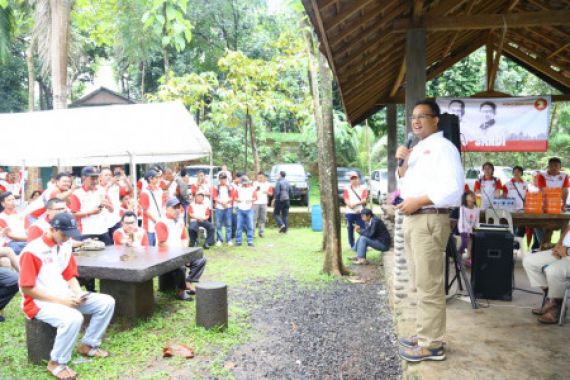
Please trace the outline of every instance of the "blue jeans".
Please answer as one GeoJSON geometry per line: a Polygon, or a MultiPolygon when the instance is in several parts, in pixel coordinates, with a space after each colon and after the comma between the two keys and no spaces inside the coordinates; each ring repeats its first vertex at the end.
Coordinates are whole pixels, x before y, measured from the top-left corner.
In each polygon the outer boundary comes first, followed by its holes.
{"type": "Polygon", "coordinates": [[[224,242],[222,232],[222,228],[225,227],[226,243],[230,241],[232,237],[232,211],[231,207],[226,209],[215,209],[217,242],[224,242]]]}
{"type": "Polygon", "coordinates": [[[156,233],[147,232],[149,233],[147,233],[149,244],[149,246],[156,246],[156,233]]]}
{"type": "Polygon", "coordinates": [[[236,243],[237,244],[241,244],[242,240],[242,236],[243,228],[245,227],[247,239],[247,243],[253,243],[254,228],[253,227],[253,209],[245,210],[238,209],[237,218],[236,243]]]}
{"type": "Polygon", "coordinates": [[[83,314],[91,315],[91,319],[89,325],[86,330],[82,343],[91,347],[98,347],[101,343],[102,337],[113,315],[115,306],[115,300],[109,295],[97,293],[90,293],[85,302],[76,308],[71,308],[60,304],[52,303],[43,303],[38,313],[35,318],[57,328],[57,333],[50,356],[50,359],[61,364],[65,364],[70,360],[75,343],[84,319],[83,314]]]}
{"type": "Polygon", "coordinates": [[[19,255],[27,244],[27,242],[17,241],[11,241],[8,243],[8,247],[12,249],[15,253],[17,255],[19,255]]]}
{"type": "Polygon", "coordinates": [[[346,217],[348,232],[348,240],[351,248],[355,247],[354,228],[354,224],[357,224],[361,229],[365,229],[365,225],[361,217],[361,213],[348,213],[347,212],[346,217]]]}
{"type": "Polygon", "coordinates": [[[374,240],[364,236],[360,236],[357,241],[353,249],[353,250],[357,252],[357,257],[362,258],[366,258],[367,247],[371,247],[379,251],[386,251],[390,248],[378,240],[374,240]]]}

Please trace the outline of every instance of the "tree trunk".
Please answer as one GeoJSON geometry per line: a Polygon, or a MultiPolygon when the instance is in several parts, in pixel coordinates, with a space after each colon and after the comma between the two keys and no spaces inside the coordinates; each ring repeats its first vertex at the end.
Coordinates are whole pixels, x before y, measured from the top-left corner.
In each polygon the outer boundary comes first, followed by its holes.
{"type": "MultiPolygon", "coordinates": [[[[167,83],[169,79],[170,64],[169,62],[168,51],[167,46],[163,45],[162,51],[163,55],[164,67],[164,71],[165,83],[167,83]]],[[[166,1],[163,5],[163,15],[164,19],[163,32],[163,36],[167,36],[167,25],[168,21],[167,12],[167,4],[166,1]]]]}
{"type": "Polygon", "coordinates": [[[245,152],[244,171],[244,175],[245,173],[247,176],[248,163],[248,119],[246,114],[245,127],[245,134],[244,138],[245,152]]]}
{"type": "MultiPolygon", "coordinates": [[[[322,154],[324,151],[322,145],[323,140],[322,135],[322,115],[318,75],[318,64],[314,52],[315,50],[312,37],[306,25],[301,25],[303,30],[305,30],[304,34],[306,45],[306,50],[308,58],[308,73],[311,96],[312,94],[313,110],[315,121],[317,134],[319,181],[320,189],[323,189],[323,182],[326,176],[323,172],[325,170],[324,166],[319,164],[325,159],[322,154]]],[[[329,206],[326,201],[326,198],[321,196],[320,199],[323,221],[328,219],[328,212],[329,206]]],[[[328,238],[327,223],[323,222],[322,245],[322,250],[326,252],[328,244],[328,238]]]]}
{"type": "Polygon", "coordinates": [[[50,41],[51,47],[51,75],[53,91],[53,101],[55,109],[67,108],[67,97],[68,93],[67,76],[68,48],[68,42],[70,19],[70,14],[73,0],[50,0],[51,19],[52,33],[50,41]]]}
{"type": "Polygon", "coordinates": [[[33,113],[35,106],[34,90],[35,80],[34,70],[33,53],[33,42],[31,42],[26,52],[26,59],[28,74],[28,111],[33,113]]]}
{"type": "Polygon", "coordinates": [[[146,64],[144,60],[142,61],[141,62],[141,81],[140,85],[141,89],[141,101],[144,101],[145,89],[145,84],[146,68],[146,64]]]}
{"type": "Polygon", "coordinates": [[[251,141],[252,152],[252,156],[254,161],[254,165],[255,175],[260,172],[260,164],[257,147],[256,140],[256,136],[255,127],[253,124],[252,116],[249,112],[249,108],[247,108],[246,119],[247,117],[247,122],[249,126],[251,141]]]}
{"type": "Polygon", "coordinates": [[[321,198],[324,199],[327,206],[327,219],[323,221],[327,226],[327,233],[328,239],[323,268],[323,272],[336,275],[343,275],[348,273],[343,264],[342,259],[339,203],[337,191],[337,179],[333,116],[332,79],[332,74],[322,53],[319,53],[319,67],[322,98],[321,104],[322,112],[322,133],[321,131],[322,143],[318,146],[323,151],[319,155],[319,172],[325,175],[321,180],[321,198]]]}
{"type": "Polygon", "coordinates": [[[337,180],[332,101],[332,74],[326,63],[325,57],[319,52],[318,60],[315,56],[315,49],[313,36],[305,31],[305,37],[309,60],[309,80],[313,103],[317,137],[320,195],[323,218],[323,236],[322,247],[325,252],[323,272],[336,275],[348,274],[342,262],[339,203],[337,193],[337,180]],[[321,83],[321,89],[318,88],[321,83]]]}

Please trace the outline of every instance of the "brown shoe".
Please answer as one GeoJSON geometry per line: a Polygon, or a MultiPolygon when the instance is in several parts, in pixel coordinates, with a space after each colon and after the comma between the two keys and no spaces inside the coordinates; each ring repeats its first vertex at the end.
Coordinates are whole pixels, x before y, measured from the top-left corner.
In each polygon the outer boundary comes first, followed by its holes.
{"type": "Polygon", "coordinates": [[[550,302],[550,306],[543,315],[538,318],[538,322],[545,324],[554,324],[558,323],[558,320],[560,316],[562,301],[562,299],[551,299],[550,302]]]}
{"type": "Polygon", "coordinates": [[[551,308],[553,304],[551,300],[552,299],[547,298],[543,306],[538,308],[534,308],[530,311],[535,315],[543,315],[551,308]]]}

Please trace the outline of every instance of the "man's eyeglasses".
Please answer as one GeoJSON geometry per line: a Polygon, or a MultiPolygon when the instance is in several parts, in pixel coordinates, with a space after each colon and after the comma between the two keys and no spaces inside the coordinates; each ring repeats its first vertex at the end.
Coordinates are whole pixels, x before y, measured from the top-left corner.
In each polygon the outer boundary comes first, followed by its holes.
{"type": "Polygon", "coordinates": [[[421,121],[425,120],[429,117],[434,117],[434,115],[432,114],[421,114],[419,115],[413,115],[409,116],[409,120],[412,121],[416,120],[416,119],[421,121]]]}
{"type": "Polygon", "coordinates": [[[126,225],[132,225],[136,224],[136,221],[123,221],[123,223],[121,224],[126,225]]]}

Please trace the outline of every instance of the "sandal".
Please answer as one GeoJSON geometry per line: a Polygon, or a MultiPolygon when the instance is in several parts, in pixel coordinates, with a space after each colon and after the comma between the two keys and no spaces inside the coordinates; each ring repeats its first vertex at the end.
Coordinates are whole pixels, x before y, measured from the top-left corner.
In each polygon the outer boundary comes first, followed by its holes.
{"type": "Polygon", "coordinates": [[[104,358],[108,357],[110,355],[109,352],[102,350],[98,347],[91,347],[84,345],[78,349],[78,353],[83,356],[87,357],[104,358]],[[83,347],[89,347],[89,350],[86,352],[80,349],[83,347]]]}
{"type": "Polygon", "coordinates": [[[58,364],[55,368],[51,369],[47,368],[48,372],[52,375],[59,380],[74,380],[77,378],[77,374],[72,370],[64,364],[58,364]],[[63,372],[67,372],[67,376],[62,375],[63,372]]]}

